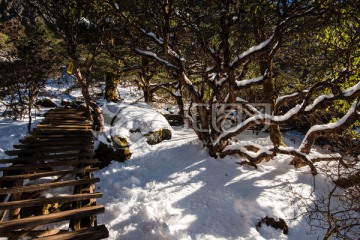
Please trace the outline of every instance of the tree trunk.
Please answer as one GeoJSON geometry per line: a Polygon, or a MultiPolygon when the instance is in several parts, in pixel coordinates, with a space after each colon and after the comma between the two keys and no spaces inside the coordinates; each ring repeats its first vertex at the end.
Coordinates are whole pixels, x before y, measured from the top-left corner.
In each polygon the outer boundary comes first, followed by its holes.
{"type": "Polygon", "coordinates": [[[78,62],[78,58],[74,55],[72,58],[76,78],[79,83],[81,87],[82,94],[84,98],[86,104],[87,112],[88,116],[94,121],[94,130],[101,132],[103,132],[104,128],[104,118],[102,114],[102,110],[101,109],[97,104],[91,97],[89,92],[88,85],[86,81],[82,76],[79,66],[78,62]],[[90,107],[93,109],[94,117],[92,116],[91,112],[90,107]]]}
{"type": "Polygon", "coordinates": [[[105,95],[105,99],[109,102],[115,102],[119,101],[119,98],[117,92],[117,87],[119,83],[119,80],[117,79],[115,74],[109,72],[106,74],[106,78],[105,95]]]}
{"type": "MultiPolygon", "coordinates": [[[[265,61],[260,61],[260,70],[262,75],[264,75],[265,79],[263,83],[263,86],[264,102],[271,105],[271,113],[275,113],[276,115],[275,108],[275,104],[276,102],[274,90],[274,86],[272,81],[271,70],[272,72],[271,66],[271,62],[265,61]]],[[[281,134],[279,125],[270,125],[269,127],[269,131],[270,139],[275,147],[278,147],[284,144],[282,140],[282,134],[281,134]]]]}
{"type": "Polygon", "coordinates": [[[29,89],[29,96],[28,111],[28,116],[29,118],[28,125],[27,129],[28,127],[28,134],[31,130],[32,118],[32,108],[34,100],[34,96],[31,92],[31,89],[29,89]]]}

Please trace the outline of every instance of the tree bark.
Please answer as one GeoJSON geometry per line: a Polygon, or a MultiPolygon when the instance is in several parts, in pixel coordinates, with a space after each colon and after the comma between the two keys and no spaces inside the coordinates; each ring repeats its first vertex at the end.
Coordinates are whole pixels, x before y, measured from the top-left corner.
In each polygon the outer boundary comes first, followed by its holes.
{"type": "Polygon", "coordinates": [[[82,94],[84,98],[86,105],[87,113],[90,118],[94,121],[94,130],[101,132],[103,132],[104,128],[104,118],[102,114],[102,110],[101,109],[97,104],[91,97],[89,92],[88,85],[86,81],[83,77],[80,70],[78,62],[78,58],[76,56],[72,56],[72,60],[73,62],[76,79],[79,83],[81,87],[82,94]],[[92,108],[94,115],[94,117],[92,116],[90,107],[92,108]]]}
{"type": "Polygon", "coordinates": [[[106,79],[105,94],[105,99],[109,102],[117,102],[119,99],[117,92],[117,88],[119,81],[116,77],[116,75],[112,73],[108,72],[106,75],[106,79]]]}
{"type": "MultiPolygon", "coordinates": [[[[263,83],[263,89],[264,99],[265,103],[266,103],[270,104],[271,108],[271,113],[277,114],[276,113],[276,107],[275,109],[276,100],[274,91],[274,87],[271,74],[272,69],[271,68],[271,60],[267,61],[260,61],[260,70],[262,75],[264,75],[265,79],[263,83]]],[[[269,126],[269,131],[270,139],[275,147],[278,147],[284,145],[284,144],[282,140],[282,136],[279,125],[273,125],[273,124],[269,126]]]]}

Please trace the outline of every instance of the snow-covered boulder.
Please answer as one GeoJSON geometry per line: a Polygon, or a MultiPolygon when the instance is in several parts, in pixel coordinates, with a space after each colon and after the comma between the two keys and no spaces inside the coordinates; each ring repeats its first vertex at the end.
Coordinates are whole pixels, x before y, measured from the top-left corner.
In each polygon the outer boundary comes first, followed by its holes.
{"type": "MultiPolygon", "coordinates": [[[[144,103],[129,104],[125,103],[108,103],[103,106],[103,113],[106,125],[105,127],[106,131],[106,135],[113,139],[127,139],[126,140],[129,146],[139,142],[146,142],[151,145],[157,144],[164,140],[171,139],[172,128],[164,116],[158,113],[155,109],[144,103]]],[[[115,141],[115,145],[117,145],[116,140],[115,141]]]]}

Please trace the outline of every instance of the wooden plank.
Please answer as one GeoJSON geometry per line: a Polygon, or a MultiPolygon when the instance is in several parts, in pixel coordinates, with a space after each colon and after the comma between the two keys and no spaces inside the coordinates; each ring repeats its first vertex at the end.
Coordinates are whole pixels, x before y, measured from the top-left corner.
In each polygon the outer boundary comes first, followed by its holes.
{"type": "Polygon", "coordinates": [[[66,239],[77,240],[85,240],[83,239],[90,240],[94,240],[105,239],[109,237],[109,233],[108,230],[105,225],[101,225],[95,227],[87,228],[75,231],[68,232],[64,233],[61,233],[47,237],[39,238],[37,239],[46,240],[62,240],[66,239]]]}
{"type": "Polygon", "coordinates": [[[12,239],[30,239],[42,237],[45,237],[53,235],[60,233],[64,233],[69,231],[67,230],[52,229],[50,230],[42,230],[22,231],[2,231],[0,237],[4,237],[12,239]]]}
{"type": "Polygon", "coordinates": [[[56,111],[69,111],[82,112],[86,112],[82,109],[67,108],[63,107],[56,107],[58,108],[51,109],[47,112],[56,111]]]}
{"type": "Polygon", "coordinates": [[[17,208],[21,208],[39,206],[46,205],[44,204],[63,203],[76,201],[80,201],[92,199],[100,198],[104,195],[103,194],[98,192],[96,193],[78,194],[65,196],[61,196],[48,198],[42,198],[25,200],[8,202],[0,203],[0,210],[10,209],[17,208]]]}
{"type": "Polygon", "coordinates": [[[36,128],[39,129],[44,129],[51,128],[55,127],[61,129],[87,129],[91,127],[93,125],[83,124],[65,124],[65,125],[61,123],[57,124],[52,123],[46,124],[41,123],[43,124],[38,124],[36,128]]]}
{"type": "Polygon", "coordinates": [[[84,115],[76,115],[60,114],[52,114],[50,115],[46,115],[45,118],[48,119],[56,119],[63,120],[61,119],[68,120],[88,120],[88,118],[84,115]]]}
{"type": "Polygon", "coordinates": [[[87,139],[93,139],[94,137],[95,136],[91,133],[86,133],[82,135],[69,135],[71,134],[63,135],[59,134],[49,135],[44,135],[40,136],[32,135],[24,136],[26,137],[22,140],[35,141],[54,141],[58,140],[59,141],[66,140],[70,140],[77,141],[87,139]]]}
{"type": "Polygon", "coordinates": [[[82,140],[71,141],[73,140],[69,139],[68,140],[52,142],[44,142],[32,143],[28,143],[25,145],[13,145],[14,148],[17,149],[31,148],[40,147],[44,147],[63,146],[88,146],[93,145],[94,140],[90,139],[86,141],[82,140]]]}
{"type": "Polygon", "coordinates": [[[48,183],[33,185],[18,187],[13,187],[2,189],[0,189],[0,195],[7,194],[19,193],[24,192],[29,192],[40,191],[48,189],[63,187],[68,186],[74,186],[78,185],[95,183],[100,181],[100,179],[98,178],[93,178],[93,179],[73,180],[57,182],[48,183]]]}
{"type": "Polygon", "coordinates": [[[40,155],[28,157],[20,157],[9,159],[0,159],[0,163],[8,163],[27,162],[36,162],[41,160],[45,161],[52,160],[68,160],[81,158],[88,157],[92,157],[96,154],[94,152],[90,152],[88,153],[80,153],[64,154],[40,155]]]}
{"type": "Polygon", "coordinates": [[[43,172],[27,174],[12,175],[4,176],[0,177],[0,183],[3,182],[8,181],[12,181],[20,179],[27,179],[31,180],[40,178],[44,177],[57,176],[62,176],[66,175],[79,173],[84,172],[90,172],[98,170],[98,168],[83,168],[79,169],[66,170],[54,171],[43,172]]]}
{"type": "Polygon", "coordinates": [[[104,206],[100,205],[99,206],[95,206],[72,210],[44,215],[31,217],[10,221],[0,223],[0,231],[8,231],[26,228],[36,227],[37,226],[51,223],[63,221],[75,218],[79,218],[98,214],[103,213],[105,210],[104,206]]]}
{"type": "Polygon", "coordinates": [[[81,112],[75,111],[77,112],[63,111],[53,111],[49,112],[49,111],[44,114],[45,118],[46,116],[59,115],[77,116],[86,116],[86,113],[85,112],[81,112]]]}
{"type": "Polygon", "coordinates": [[[47,130],[38,130],[36,129],[29,133],[29,134],[33,136],[44,137],[67,137],[88,136],[92,136],[92,134],[91,130],[76,130],[72,131],[68,130],[65,131],[60,129],[56,130],[55,129],[47,130]]]}
{"type": "Polygon", "coordinates": [[[6,167],[0,167],[0,171],[18,170],[21,171],[21,170],[29,172],[29,171],[44,168],[50,167],[65,166],[77,165],[88,164],[94,164],[100,162],[96,159],[79,159],[75,160],[70,160],[54,162],[41,163],[25,164],[18,164],[6,167]]]}
{"type": "Polygon", "coordinates": [[[69,144],[66,142],[61,142],[57,145],[43,144],[42,145],[38,144],[18,145],[16,145],[12,146],[16,149],[22,149],[23,152],[29,153],[36,152],[36,153],[43,152],[48,152],[51,150],[77,150],[93,150],[94,146],[93,147],[93,143],[81,144],[69,144]]]}
{"type": "Polygon", "coordinates": [[[29,133],[37,132],[35,133],[50,134],[55,133],[68,134],[70,133],[76,135],[86,133],[91,133],[91,130],[87,129],[61,129],[54,127],[46,129],[35,129],[31,132],[29,133]]]}
{"type": "Polygon", "coordinates": [[[78,125],[92,127],[93,125],[93,123],[88,121],[73,121],[69,120],[65,121],[58,121],[52,120],[54,121],[48,120],[44,120],[46,121],[42,121],[41,124],[46,125],[52,124],[53,125],[61,125],[65,126],[74,125],[78,125]]]}
{"type": "Polygon", "coordinates": [[[19,154],[30,153],[38,153],[36,154],[45,153],[47,154],[52,153],[63,153],[67,152],[67,153],[71,152],[75,152],[75,153],[83,151],[91,151],[93,150],[93,146],[88,147],[84,146],[85,147],[72,147],[64,148],[60,147],[54,148],[56,147],[50,148],[51,147],[47,148],[46,147],[42,148],[31,149],[11,150],[5,151],[5,155],[6,154],[9,156],[18,156],[19,154]]]}
{"type": "Polygon", "coordinates": [[[63,142],[70,142],[75,144],[78,143],[93,143],[95,139],[87,137],[82,137],[84,138],[29,138],[20,140],[19,139],[20,143],[27,144],[57,144],[63,142]]]}

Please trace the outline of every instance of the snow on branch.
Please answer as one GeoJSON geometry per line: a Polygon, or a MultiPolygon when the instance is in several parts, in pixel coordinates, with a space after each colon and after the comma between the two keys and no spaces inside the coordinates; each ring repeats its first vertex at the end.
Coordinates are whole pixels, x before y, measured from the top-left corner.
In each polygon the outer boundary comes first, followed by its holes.
{"type": "Polygon", "coordinates": [[[178,70],[178,67],[177,67],[169,62],[161,58],[156,54],[152,52],[148,51],[144,51],[137,48],[136,47],[135,51],[140,54],[154,59],[163,65],[167,66],[165,67],[172,68],[178,70]]]}
{"type": "Polygon", "coordinates": [[[243,131],[247,129],[256,125],[265,123],[270,124],[280,124],[287,121],[288,120],[299,113],[303,106],[304,102],[300,104],[297,105],[286,113],[286,114],[278,116],[273,116],[268,114],[264,114],[262,113],[251,117],[242,122],[236,126],[230,129],[226,132],[221,133],[219,137],[215,140],[214,144],[216,145],[217,144],[221,141],[227,138],[234,136],[243,131]]]}
{"type": "Polygon", "coordinates": [[[300,96],[302,94],[310,92],[307,90],[305,90],[301,92],[296,92],[289,94],[281,96],[276,99],[276,104],[277,106],[282,104],[282,102],[289,100],[291,100],[295,98],[300,96]]]}
{"type": "Polygon", "coordinates": [[[164,44],[164,40],[161,38],[156,36],[156,34],[152,32],[148,32],[145,30],[141,28],[141,31],[148,36],[154,40],[160,45],[163,45],[164,44]]]}
{"type": "MultiPolygon", "coordinates": [[[[295,158],[299,158],[305,162],[310,168],[313,175],[317,174],[316,168],[310,158],[305,154],[291,147],[282,147],[277,148],[273,147],[267,147],[259,145],[252,143],[248,143],[244,144],[240,143],[241,144],[231,145],[227,146],[224,150],[220,155],[222,158],[228,155],[236,154],[243,158],[248,159],[238,164],[242,165],[247,164],[256,167],[256,164],[258,164],[265,160],[268,161],[273,158],[278,154],[282,154],[291,156],[295,158]]],[[[318,155],[317,158],[321,158],[323,156],[318,155]]]]}
{"type": "Polygon", "coordinates": [[[300,151],[305,153],[309,153],[312,146],[317,138],[321,136],[325,135],[328,133],[336,132],[349,126],[355,122],[358,119],[359,115],[358,111],[360,110],[360,104],[359,100],[355,101],[354,101],[352,105],[348,111],[342,118],[335,122],[321,125],[316,125],[311,127],[308,131],[301,144],[299,148],[300,151]]]}
{"type": "Polygon", "coordinates": [[[260,77],[250,79],[240,80],[241,81],[237,80],[236,83],[237,87],[246,87],[254,84],[258,84],[262,82],[265,78],[264,76],[260,76],[260,77]]]}
{"type": "Polygon", "coordinates": [[[272,34],[271,37],[259,44],[251,47],[242,53],[237,56],[230,65],[230,67],[232,67],[238,64],[241,60],[250,55],[267,47],[271,42],[275,35],[276,34],[272,34]]]}

